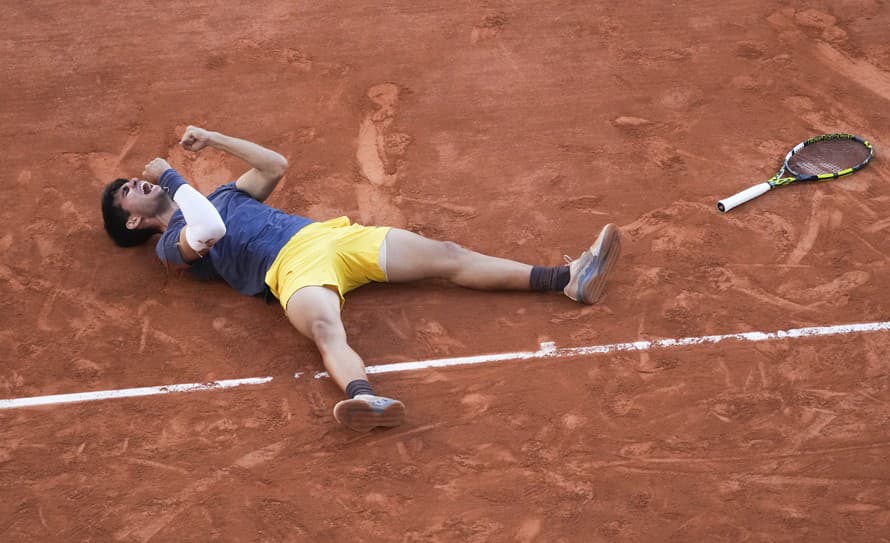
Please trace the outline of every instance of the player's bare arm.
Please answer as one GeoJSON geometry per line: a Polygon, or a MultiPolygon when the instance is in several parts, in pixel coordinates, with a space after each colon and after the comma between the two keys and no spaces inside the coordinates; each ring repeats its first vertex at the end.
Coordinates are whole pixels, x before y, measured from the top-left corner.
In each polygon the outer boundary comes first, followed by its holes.
{"type": "Polygon", "coordinates": [[[195,126],[188,126],[180,142],[185,149],[196,152],[208,146],[213,147],[229,153],[247,162],[252,167],[235,181],[237,188],[249,194],[257,200],[264,201],[272,192],[285,173],[288,165],[287,160],[283,156],[276,152],[249,141],[206,130],[195,126]]]}

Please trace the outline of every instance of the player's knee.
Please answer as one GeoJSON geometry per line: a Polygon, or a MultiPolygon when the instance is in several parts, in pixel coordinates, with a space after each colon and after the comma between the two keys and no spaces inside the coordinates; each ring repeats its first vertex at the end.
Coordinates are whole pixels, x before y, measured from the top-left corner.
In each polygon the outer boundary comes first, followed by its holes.
{"type": "Polygon", "coordinates": [[[345,341],[345,332],[342,323],[329,319],[321,319],[314,321],[311,325],[311,329],[312,339],[321,350],[328,348],[345,341]]]}
{"type": "Polygon", "coordinates": [[[443,241],[441,243],[444,257],[448,260],[455,261],[460,260],[468,251],[466,248],[452,241],[443,241]]]}
{"type": "Polygon", "coordinates": [[[469,252],[466,248],[454,242],[448,241],[441,242],[441,259],[443,275],[450,276],[460,271],[463,262],[469,252]]]}

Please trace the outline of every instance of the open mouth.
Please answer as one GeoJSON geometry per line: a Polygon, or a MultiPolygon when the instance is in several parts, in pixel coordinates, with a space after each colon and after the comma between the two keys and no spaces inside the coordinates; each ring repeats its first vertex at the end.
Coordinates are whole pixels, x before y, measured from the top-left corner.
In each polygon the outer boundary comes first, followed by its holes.
{"type": "Polygon", "coordinates": [[[139,185],[140,190],[146,195],[150,193],[153,187],[153,185],[145,181],[142,181],[139,185]]]}

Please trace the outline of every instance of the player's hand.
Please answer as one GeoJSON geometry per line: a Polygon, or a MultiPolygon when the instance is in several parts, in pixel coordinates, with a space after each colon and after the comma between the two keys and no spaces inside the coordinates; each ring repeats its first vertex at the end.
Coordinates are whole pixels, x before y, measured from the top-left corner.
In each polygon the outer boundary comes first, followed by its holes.
{"type": "Polygon", "coordinates": [[[212,132],[199,127],[189,125],[186,129],[181,139],[180,144],[187,150],[195,152],[199,151],[209,145],[211,140],[212,132]]]}
{"type": "Polygon", "coordinates": [[[142,175],[143,179],[152,183],[157,183],[160,177],[166,170],[171,168],[170,164],[165,160],[161,158],[156,158],[145,165],[142,175]]]}

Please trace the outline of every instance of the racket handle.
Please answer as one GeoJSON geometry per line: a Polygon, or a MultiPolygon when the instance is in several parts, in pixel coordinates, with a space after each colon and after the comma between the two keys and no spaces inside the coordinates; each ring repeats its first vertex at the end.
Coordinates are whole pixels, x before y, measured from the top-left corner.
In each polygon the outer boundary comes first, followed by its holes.
{"type": "Polygon", "coordinates": [[[717,209],[721,212],[727,212],[732,209],[769,191],[773,187],[767,182],[763,182],[722,200],[717,202],[717,209]]]}

